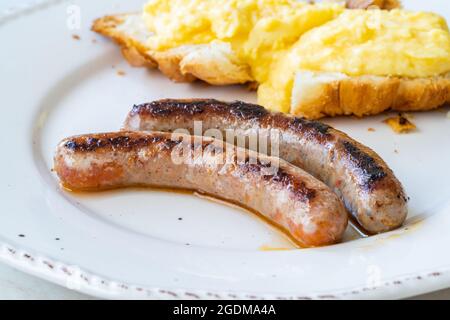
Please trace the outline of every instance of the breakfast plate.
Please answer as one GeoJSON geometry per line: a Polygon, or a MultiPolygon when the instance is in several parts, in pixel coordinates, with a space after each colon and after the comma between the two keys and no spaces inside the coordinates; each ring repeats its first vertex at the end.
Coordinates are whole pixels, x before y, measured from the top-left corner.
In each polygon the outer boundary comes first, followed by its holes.
{"type": "MultiPolygon", "coordinates": [[[[403,184],[410,198],[408,218],[401,229],[370,237],[362,237],[349,226],[343,243],[322,248],[298,249],[280,233],[244,210],[189,194],[147,189],[132,189],[102,192],[97,194],[73,193],[62,190],[52,169],[55,147],[62,138],[81,133],[114,131],[119,129],[126,115],[134,104],[162,98],[209,98],[255,102],[255,94],[241,86],[213,87],[201,83],[175,84],[156,71],[129,67],[113,44],[90,31],[91,21],[107,13],[131,12],[141,9],[142,0],[124,1],[53,0],[35,2],[31,5],[0,13],[0,38],[8,47],[0,52],[0,77],[2,84],[3,124],[0,141],[3,152],[0,162],[2,167],[0,234],[0,260],[26,272],[85,293],[104,298],[197,299],[250,299],[269,298],[280,299],[401,298],[450,287],[450,256],[446,247],[450,240],[450,187],[449,108],[444,108],[431,112],[412,114],[411,118],[418,128],[415,132],[402,135],[394,133],[383,121],[389,114],[360,119],[345,117],[324,120],[375,150],[386,160],[403,184]]],[[[424,1],[403,1],[406,8],[436,11],[450,20],[450,10],[437,0],[424,1]]]]}

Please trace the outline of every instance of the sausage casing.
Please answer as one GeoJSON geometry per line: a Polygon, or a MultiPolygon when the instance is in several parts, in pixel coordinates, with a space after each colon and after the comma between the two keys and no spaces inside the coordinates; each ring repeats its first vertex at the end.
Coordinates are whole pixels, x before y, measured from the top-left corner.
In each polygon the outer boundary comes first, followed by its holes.
{"type": "Polygon", "coordinates": [[[194,190],[234,202],[259,213],[287,232],[301,246],[308,247],[328,245],[340,241],[347,225],[347,214],[339,198],[323,183],[301,169],[281,160],[272,158],[246,149],[242,149],[215,139],[203,137],[199,139],[186,135],[178,135],[176,139],[171,133],[151,132],[124,132],[84,135],[67,138],[58,145],[54,160],[54,168],[64,186],[73,190],[87,190],[91,191],[130,186],[153,186],[194,190]],[[276,162],[275,172],[268,164],[276,162]]]}
{"type": "Polygon", "coordinates": [[[194,135],[194,121],[201,121],[203,130],[213,129],[225,130],[237,130],[244,135],[249,135],[259,130],[275,129],[280,132],[279,157],[305,170],[328,185],[343,201],[346,207],[364,229],[370,233],[378,233],[388,231],[401,226],[407,215],[407,197],[401,184],[387,164],[374,151],[352,139],[346,134],[318,121],[312,121],[279,113],[270,112],[263,107],[238,101],[228,103],[210,99],[200,99],[178,100],[167,99],[134,106],[123,125],[125,130],[146,130],[169,131],[184,128],[194,135]]]}

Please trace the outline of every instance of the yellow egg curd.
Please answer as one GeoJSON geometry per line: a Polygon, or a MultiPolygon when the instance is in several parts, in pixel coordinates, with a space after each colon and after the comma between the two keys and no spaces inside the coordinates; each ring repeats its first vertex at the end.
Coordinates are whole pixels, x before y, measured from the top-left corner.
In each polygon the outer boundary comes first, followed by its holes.
{"type": "Polygon", "coordinates": [[[340,72],[351,76],[368,75],[414,77],[428,77],[444,74],[450,71],[450,34],[445,20],[438,15],[431,13],[400,10],[347,10],[342,4],[334,3],[308,4],[293,0],[150,0],[144,7],[144,17],[146,25],[155,35],[149,38],[147,45],[154,50],[165,50],[183,45],[204,44],[217,41],[230,43],[239,60],[249,65],[254,79],[260,84],[258,91],[258,100],[260,104],[273,110],[288,112],[290,107],[290,99],[295,72],[301,70],[332,72],[340,72]]]}

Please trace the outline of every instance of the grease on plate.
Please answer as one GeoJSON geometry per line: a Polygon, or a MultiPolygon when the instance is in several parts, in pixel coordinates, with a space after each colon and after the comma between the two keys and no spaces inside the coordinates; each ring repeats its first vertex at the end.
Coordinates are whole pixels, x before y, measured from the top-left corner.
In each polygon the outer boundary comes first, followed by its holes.
{"type": "Polygon", "coordinates": [[[368,249],[381,245],[385,244],[387,241],[394,240],[398,239],[406,235],[408,235],[412,232],[414,232],[420,228],[423,224],[424,220],[417,218],[413,218],[413,220],[399,229],[387,233],[374,236],[375,241],[361,247],[361,248],[368,249]]]}
{"type": "Polygon", "coordinates": [[[279,251],[294,250],[294,248],[275,247],[269,246],[271,245],[263,245],[259,247],[260,252],[261,251],[279,251]]]}

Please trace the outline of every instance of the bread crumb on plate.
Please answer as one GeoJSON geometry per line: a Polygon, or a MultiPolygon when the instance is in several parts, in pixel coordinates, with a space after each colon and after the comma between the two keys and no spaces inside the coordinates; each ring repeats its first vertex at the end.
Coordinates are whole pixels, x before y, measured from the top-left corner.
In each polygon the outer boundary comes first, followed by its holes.
{"type": "Polygon", "coordinates": [[[389,125],[394,132],[399,133],[408,133],[413,131],[416,130],[416,126],[409,120],[401,114],[397,116],[388,118],[383,121],[385,123],[389,125]]]}

